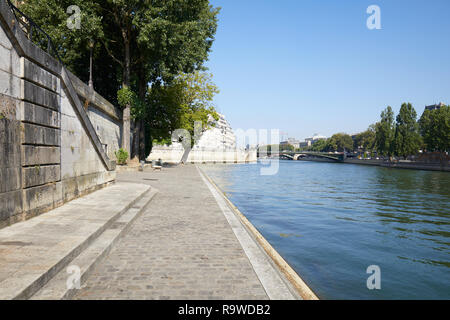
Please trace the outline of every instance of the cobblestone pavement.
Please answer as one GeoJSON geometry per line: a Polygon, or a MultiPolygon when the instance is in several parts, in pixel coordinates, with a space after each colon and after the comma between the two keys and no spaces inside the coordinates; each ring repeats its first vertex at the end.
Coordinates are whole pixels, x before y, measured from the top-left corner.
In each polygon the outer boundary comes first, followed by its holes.
{"type": "Polygon", "coordinates": [[[106,259],[100,263],[77,294],[74,299],[250,299],[269,299],[249,261],[217,203],[200,176],[194,165],[165,168],[160,172],[147,169],[143,172],[126,172],[118,175],[118,181],[125,181],[146,183],[160,190],[142,216],[137,219],[131,229],[116,245],[114,249],[106,259]]]}

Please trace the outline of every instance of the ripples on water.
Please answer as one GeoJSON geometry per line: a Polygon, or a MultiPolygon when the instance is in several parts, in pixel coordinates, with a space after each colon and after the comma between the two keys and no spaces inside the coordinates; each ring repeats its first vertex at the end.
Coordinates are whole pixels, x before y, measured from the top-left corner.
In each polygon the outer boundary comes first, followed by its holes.
{"type": "Polygon", "coordinates": [[[279,173],[273,176],[260,176],[260,164],[203,165],[203,169],[222,189],[263,235],[322,299],[450,299],[450,173],[413,170],[406,170],[333,163],[295,161],[280,161],[279,173]],[[369,265],[379,265],[381,269],[381,290],[368,290],[366,286],[367,277],[366,270],[369,265]]]}

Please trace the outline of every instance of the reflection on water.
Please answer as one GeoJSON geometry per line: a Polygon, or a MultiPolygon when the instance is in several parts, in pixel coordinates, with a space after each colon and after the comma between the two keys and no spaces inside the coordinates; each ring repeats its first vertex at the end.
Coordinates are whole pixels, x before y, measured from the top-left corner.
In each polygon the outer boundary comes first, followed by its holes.
{"type": "Polygon", "coordinates": [[[342,299],[412,299],[421,298],[450,299],[450,174],[445,172],[431,172],[415,170],[406,170],[332,163],[293,161],[281,161],[279,173],[273,176],[260,176],[260,164],[234,165],[204,165],[204,170],[226,193],[233,202],[303,278],[321,298],[342,299]],[[382,290],[368,290],[366,286],[367,277],[366,270],[369,265],[379,265],[381,269],[382,290]]]}

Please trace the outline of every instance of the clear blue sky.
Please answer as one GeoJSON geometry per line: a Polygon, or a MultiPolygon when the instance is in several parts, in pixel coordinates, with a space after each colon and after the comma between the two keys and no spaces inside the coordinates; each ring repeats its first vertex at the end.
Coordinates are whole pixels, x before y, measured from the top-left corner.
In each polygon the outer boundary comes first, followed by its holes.
{"type": "Polygon", "coordinates": [[[268,129],[275,128],[285,132],[290,136],[302,139],[316,133],[329,136],[337,132],[355,133],[366,129],[368,125],[377,121],[382,110],[390,104],[397,113],[402,102],[411,102],[420,116],[425,105],[441,102],[450,104],[450,0],[444,0],[280,0],[212,0],[213,5],[222,7],[216,39],[207,65],[221,91],[214,100],[219,110],[224,113],[234,129],[268,129]],[[369,30],[366,26],[367,6],[377,4],[381,10],[381,30],[369,30]]]}

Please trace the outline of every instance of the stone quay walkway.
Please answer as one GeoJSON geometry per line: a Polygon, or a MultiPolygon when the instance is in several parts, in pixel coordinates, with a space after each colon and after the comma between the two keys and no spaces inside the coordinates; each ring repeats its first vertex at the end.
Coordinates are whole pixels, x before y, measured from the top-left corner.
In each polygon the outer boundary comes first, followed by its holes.
{"type": "MultiPolygon", "coordinates": [[[[153,171],[150,167],[141,172],[123,172],[118,175],[118,181],[147,184],[159,190],[144,212],[115,246],[107,258],[98,264],[87,280],[77,292],[72,299],[178,299],[182,300],[195,299],[274,299],[299,299],[286,281],[280,281],[281,276],[277,277],[274,267],[266,261],[255,267],[255,262],[250,260],[239,241],[206,181],[194,164],[165,168],[161,171],[153,171]],[[273,283],[273,288],[268,288],[263,283],[273,283]],[[258,275],[255,270],[264,270],[258,275]]],[[[265,259],[262,252],[254,252],[249,256],[265,259]]]]}

